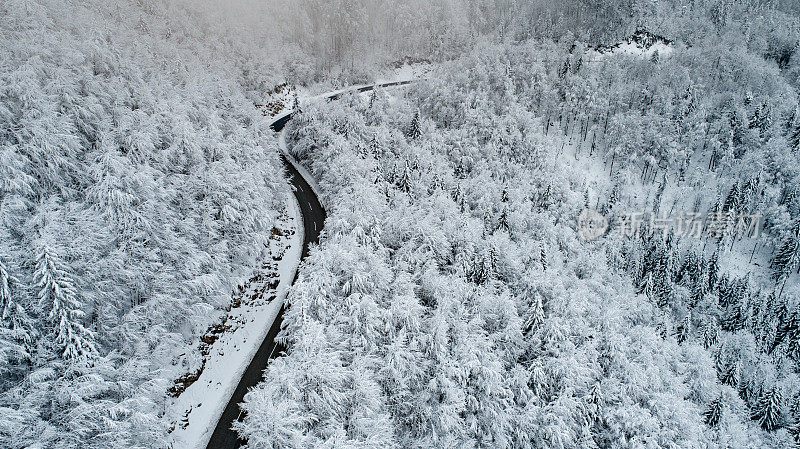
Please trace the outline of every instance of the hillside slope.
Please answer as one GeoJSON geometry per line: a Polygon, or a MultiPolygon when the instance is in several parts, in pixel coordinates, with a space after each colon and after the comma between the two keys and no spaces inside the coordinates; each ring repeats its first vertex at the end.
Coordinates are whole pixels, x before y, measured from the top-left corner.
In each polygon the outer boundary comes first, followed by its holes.
{"type": "Polygon", "coordinates": [[[198,354],[189,347],[228,303],[231,291],[264,257],[273,222],[287,197],[284,177],[275,147],[264,147],[271,132],[245,92],[254,87],[245,52],[186,2],[31,1],[11,0],[0,4],[0,222],[1,325],[0,378],[0,447],[29,447],[159,447],[168,428],[158,417],[164,410],[164,398],[171,381],[198,363],[198,354]]]}
{"type": "Polygon", "coordinates": [[[797,154],[784,136],[798,123],[789,119],[798,97],[776,64],[742,45],[710,37],[690,48],[680,42],[670,55],[620,54],[588,62],[588,46],[579,42],[536,40],[514,45],[483,42],[469,54],[441,66],[405,96],[364,95],[307,106],[288,125],[292,149],[320,182],[329,214],[319,248],[311,253],[291,295],[285,335],[289,353],[269,367],[263,383],[245,397],[246,421],[238,428],[254,447],[680,447],[779,448],[795,444],[798,409],[796,274],[775,269],[777,278],[745,275],[729,261],[758,241],[724,227],[696,238],[672,233],[666,238],[646,221],[631,238],[621,232],[619,219],[628,212],[723,212],[729,217],[761,210],[768,218],[762,237],[767,243],[786,239],[786,223],[796,223],[796,197],[781,195],[796,180],[797,154]],[[594,209],[608,217],[612,228],[596,240],[583,239],[577,222],[583,209],[594,209]]]}

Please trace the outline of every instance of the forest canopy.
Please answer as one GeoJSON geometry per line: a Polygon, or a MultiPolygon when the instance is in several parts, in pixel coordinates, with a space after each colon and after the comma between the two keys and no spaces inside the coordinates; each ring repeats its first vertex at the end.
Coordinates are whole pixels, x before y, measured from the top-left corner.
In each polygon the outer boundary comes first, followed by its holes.
{"type": "Polygon", "coordinates": [[[800,447],[800,94],[800,6],[793,0],[435,0],[237,0],[233,2],[173,0],[6,0],[0,11],[0,448],[165,448],[171,430],[164,416],[172,381],[199,363],[195,341],[224,310],[233,291],[265,257],[265,244],[290,197],[274,134],[258,106],[281,84],[313,92],[376,80],[402,64],[425,65],[426,77],[410,87],[300,104],[286,131],[289,148],[321,185],[328,216],[322,237],[300,269],[280,336],[288,347],[242,404],[247,416],[236,427],[251,447],[632,447],[800,447]],[[576,227],[584,209],[597,210],[613,224],[626,213],[697,213],[724,219],[700,238],[654,232],[645,225],[634,239],[611,231],[587,242],[576,227]],[[734,217],[757,213],[764,218],[759,236],[736,234],[734,217]]]}

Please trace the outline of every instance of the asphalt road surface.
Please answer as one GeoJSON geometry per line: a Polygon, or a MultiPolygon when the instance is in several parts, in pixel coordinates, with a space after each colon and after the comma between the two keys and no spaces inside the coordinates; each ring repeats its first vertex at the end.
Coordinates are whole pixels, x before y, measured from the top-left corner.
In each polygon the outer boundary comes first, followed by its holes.
{"type": "MultiPolygon", "coordinates": [[[[282,325],[285,306],[282,306],[267,335],[246,370],[228,403],[207,445],[207,449],[239,449],[247,444],[232,428],[234,421],[239,420],[242,412],[239,406],[248,390],[260,382],[270,360],[282,354],[286,348],[274,340],[282,325]]],[[[295,196],[299,204],[304,226],[304,238],[301,256],[301,262],[308,254],[309,244],[318,242],[319,235],[324,225],[326,213],[314,192],[307,181],[284,156],[281,156],[294,189],[295,196]]],[[[328,95],[328,100],[334,100],[349,92],[367,92],[377,86],[360,87],[344,92],[328,95]]],[[[281,131],[293,115],[289,114],[272,123],[270,127],[275,131],[281,131]]],[[[414,81],[400,81],[378,84],[377,87],[390,87],[409,84],[414,81]]]]}

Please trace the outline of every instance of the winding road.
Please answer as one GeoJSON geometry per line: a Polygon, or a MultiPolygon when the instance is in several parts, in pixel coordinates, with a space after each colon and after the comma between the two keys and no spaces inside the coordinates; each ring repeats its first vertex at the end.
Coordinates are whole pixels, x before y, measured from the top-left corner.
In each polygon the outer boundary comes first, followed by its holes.
{"type": "MultiPolygon", "coordinates": [[[[247,368],[222,414],[207,445],[207,449],[237,449],[247,444],[232,428],[233,422],[239,419],[242,412],[239,406],[248,390],[263,380],[263,373],[271,359],[279,356],[286,348],[275,339],[281,328],[286,305],[283,305],[280,310],[261,345],[247,368]]],[[[294,194],[299,205],[304,229],[304,238],[301,256],[301,261],[308,255],[309,245],[317,242],[326,217],[326,213],[310,184],[285,154],[280,156],[285,166],[294,190],[294,194]]],[[[355,87],[323,95],[322,99],[335,100],[347,93],[356,92],[366,92],[378,87],[389,87],[407,85],[416,80],[408,80],[382,83],[355,87]]],[[[280,133],[293,115],[289,112],[272,122],[270,128],[280,133]]]]}

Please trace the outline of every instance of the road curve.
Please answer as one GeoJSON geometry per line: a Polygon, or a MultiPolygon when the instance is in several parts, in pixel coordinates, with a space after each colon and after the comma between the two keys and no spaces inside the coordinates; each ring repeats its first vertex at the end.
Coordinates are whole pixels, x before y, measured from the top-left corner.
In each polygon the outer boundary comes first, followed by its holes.
{"type": "MultiPolygon", "coordinates": [[[[222,414],[207,445],[207,449],[239,449],[247,444],[232,428],[233,423],[240,418],[241,410],[239,406],[248,390],[263,380],[263,373],[271,359],[280,355],[287,348],[274,340],[281,329],[285,310],[285,304],[280,310],[261,345],[247,368],[222,414]]],[[[280,156],[289,176],[289,180],[292,184],[295,196],[300,207],[304,229],[304,238],[301,256],[301,262],[308,254],[309,244],[318,242],[320,232],[323,228],[326,215],[325,211],[309,183],[285,155],[280,156]]],[[[349,92],[366,92],[378,87],[390,87],[411,84],[414,80],[390,82],[356,87],[323,96],[329,100],[334,100],[349,92]]],[[[290,111],[270,124],[271,129],[277,132],[282,131],[286,124],[293,117],[290,111]]]]}

